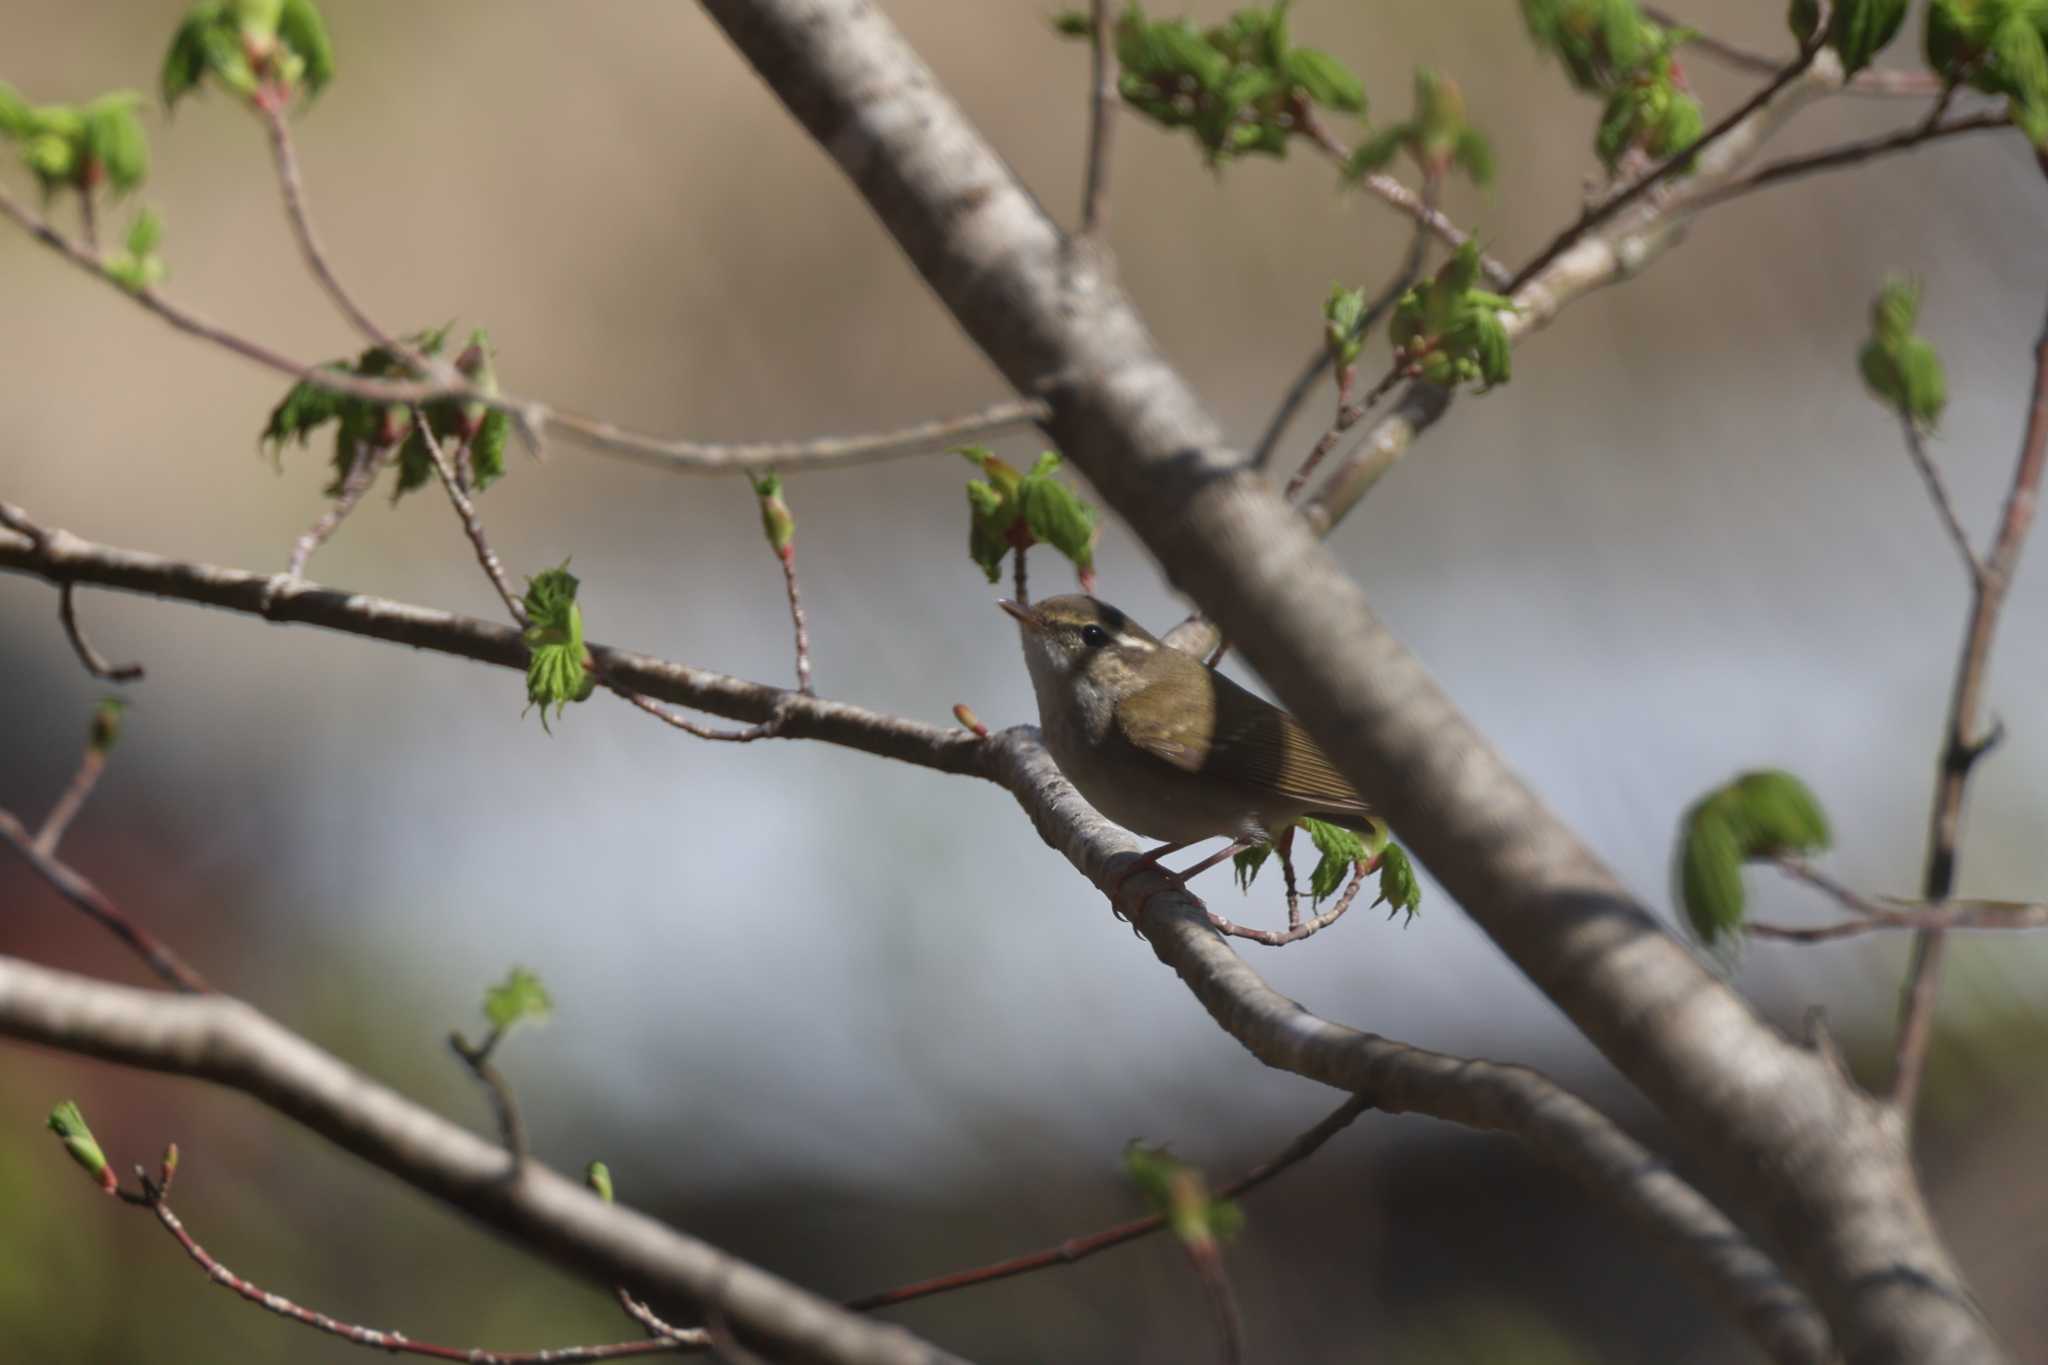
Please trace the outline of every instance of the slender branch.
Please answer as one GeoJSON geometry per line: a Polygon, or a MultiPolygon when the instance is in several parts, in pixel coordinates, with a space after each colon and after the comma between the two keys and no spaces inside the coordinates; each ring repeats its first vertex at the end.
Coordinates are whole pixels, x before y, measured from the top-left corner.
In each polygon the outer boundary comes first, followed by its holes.
{"type": "Polygon", "coordinates": [[[34,836],[33,843],[35,850],[46,857],[54,857],[68,828],[91,795],[106,767],[107,750],[99,744],[88,742],[78,769],[34,836]]]}
{"type": "Polygon", "coordinates": [[[644,1302],[621,1286],[615,1288],[615,1297],[623,1311],[646,1328],[658,1341],[679,1349],[685,1346],[709,1345],[709,1334],[704,1329],[679,1327],[668,1322],[657,1314],[644,1302]]]}
{"type": "Polygon", "coordinates": [[[1107,225],[1109,201],[1109,169],[1119,102],[1117,63],[1113,46],[1113,24],[1109,0],[1091,0],[1092,39],[1089,135],[1080,232],[1084,238],[1097,238],[1107,225]]]}
{"type": "MultiPolygon", "coordinates": [[[[74,587],[69,581],[59,583],[59,618],[71,647],[87,672],[96,678],[118,684],[141,679],[145,674],[144,666],[138,662],[116,665],[111,663],[91,644],[77,618],[74,587]]],[[[0,502],[0,525],[18,532],[40,545],[47,534],[19,508],[0,502]]]]}
{"type": "Polygon", "coordinates": [[[1503,291],[1512,296],[1573,247],[1582,238],[1663,183],[1693,165],[1701,153],[1771,103],[1785,88],[1804,77],[1826,47],[1828,25],[1823,11],[1811,37],[1802,46],[1796,57],[1736,108],[1703,133],[1702,137],[1583,211],[1577,219],[1560,232],[1513,276],[1503,291]]]}
{"type": "MultiPolygon", "coordinates": [[[[939,419],[881,433],[768,442],[713,443],[658,437],[509,394],[486,394],[458,376],[451,382],[377,379],[350,375],[319,365],[307,365],[205,318],[152,289],[122,292],[171,326],[282,375],[376,404],[415,405],[450,396],[504,411],[530,432],[554,430],[599,451],[679,472],[721,474],[773,465],[785,470],[856,465],[933,452],[959,442],[1042,423],[1050,412],[1047,402],[1038,398],[1005,400],[961,416],[939,419]]],[[[33,238],[103,282],[117,287],[99,253],[77,243],[0,187],[0,215],[11,219],[33,238]]]]}
{"type": "Polygon", "coordinates": [[[481,1044],[472,1046],[461,1032],[451,1032],[448,1040],[451,1048],[485,1089],[491,1101],[502,1143],[512,1162],[512,1173],[516,1176],[529,1162],[529,1147],[522,1118],[511,1085],[490,1059],[503,1036],[503,1029],[494,1026],[481,1044]]]}
{"type": "Polygon", "coordinates": [[[1389,370],[1360,401],[1341,405],[1333,423],[1318,440],[1283,490],[1282,498],[1291,502],[1322,462],[1341,440],[1344,434],[1365,417],[1404,377],[1404,370],[1398,365],[1389,370]]]}
{"type": "Polygon", "coordinates": [[[280,92],[276,97],[262,96],[252,102],[265,123],[286,212],[306,264],[329,297],[353,326],[373,343],[404,362],[416,375],[451,389],[468,386],[451,365],[425,355],[380,327],[343,287],[320,242],[309,211],[288,119],[288,92],[280,92]]]}
{"type": "Polygon", "coordinates": [[[142,959],[161,979],[179,991],[204,995],[212,990],[206,981],[163,942],[128,918],[96,885],[41,847],[12,813],[0,808],[0,839],[14,847],[38,874],[65,899],[116,936],[142,959]]]}
{"type": "Polygon", "coordinates": [[[1926,933],[1966,930],[2025,931],[2048,927],[2048,904],[2032,903],[1954,900],[1924,905],[1916,909],[1877,909],[1855,918],[1812,927],[1750,922],[1744,930],[1754,937],[1804,943],[1832,941],[1877,932],[1908,930],[1926,933]]]}
{"type": "Polygon", "coordinates": [[[392,447],[359,441],[349,467],[329,506],[315,522],[296,539],[287,567],[287,576],[294,578],[303,577],[305,568],[313,554],[331,538],[368,492],[389,457],[392,447]]]}
{"type": "Polygon", "coordinates": [[[676,729],[705,740],[736,743],[748,743],[785,734],[784,712],[779,712],[761,722],[738,729],[724,729],[702,725],[681,716],[652,698],[607,680],[606,686],[631,704],[676,729]]]}
{"type": "Polygon", "coordinates": [[[1944,478],[1926,448],[1923,432],[1910,414],[1901,409],[1899,414],[1903,439],[1913,463],[1923,479],[1929,495],[1949,537],[1960,555],[1973,585],[1981,580],[1985,570],[1970,542],[1969,535],[1961,523],[1944,478]]]}
{"type": "MultiPolygon", "coordinates": [[[[2048,462],[2048,319],[2035,344],[2035,371],[2024,437],[1996,535],[1976,582],[1972,608],[1956,670],[1932,809],[1923,896],[1933,903],[1948,900],[1954,887],[1966,791],[1973,766],[1989,746],[1979,732],[1978,713],[1998,624],[2016,565],[2035,517],[2044,464],[2048,462]]],[[[1930,1044],[1946,937],[1940,928],[1927,928],[1917,934],[1903,989],[1890,1096],[1897,1122],[1909,1130],[1930,1044]]]]}
{"type": "Polygon", "coordinates": [[[1221,933],[1272,947],[1282,947],[1308,938],[1333,924],[1349,910],[1364,882],[1364,873],[1355,873],[1346,888],[1332,904],[1332,908],[1304,921],[1300,916],[1291,863],[1282,861],[1288,884],[1290,923],[1287,930],[1264,930],[1244,926],[1205,908],[1210,925],[1221,933]]]}
{"type": "Polygon", "coordinates": [[[1744,177],[1729,182],[1689,202],[1687,212],[1699,212],[1772,185],[1811,174],[1853,166],[1929,143],[1968,133],[2012,127],[2009,113],[2002,110],[1962,116],[1930,126],[1921,124],[1887,134],[1810,153],[1795,155],[1771,162],[1744,177]]]}
{"type": "Polygon", "coordinates": [[[140,680],[145,676],[145,668],[141,662],[112,663],[91,644],[77,619],[73,585],[67,583],[59,586],[59,618],[74,652],[89,674],[98,679],[119,684],[140,680]]]}
{"type": "MultiPolygon", "coordinates": [[[[414,408],[413,419],[425,442],[441,482],[483,569],[514,622],[522,626],[526,625],[526,612],[522,596],[513,588],[501,559],[490,544],[461,468],[446,454],[423,409],[414,408]]],[[[466,445],[457,458],[467,455],[466,445]]]]}
{"type": "MultiPolygon", "coordinates": [[[[1051,1247],[979,1267],[959,1271],[848,1300],[845,1306],[856,1311],[870,1311],[1084,1260],[1100,1252],[1149,1236],[1167,1226],[1168,1219],[1162,1212],[1120,1223],[1092,1234],[1067,1239],[1051,1247]]],[[[1215,1192],[1219,1199],[1243,1196],[1310,1156],[1374,1105],[1363,1095],[1350,1098],[1313,1127],[1298,1135],[1277,1153],[1215,1192]]]]}
{"type": "Polygon", "coordinates": [[[394,1330],[381,1330],[341,1321],[321,1312],[311,1310],[242,1277],[214,1258],[191,1234],[162,1198],[141,1200],[210,1280],[271,1313],[362,1347],[394,1354],[473,1363],[477,1365],[554,1365],[558,1362],[602,1361],[658,1354],[672,1354],[680,1348],[677,1342],[662,1340],[640,1340],[600,1345],[580,1345],[519,1352],[490,1351],[482,1348],[446,1346],[412,1339],[394,1330]]]}
{"type": "Polygon", "coordinates": [[[776,553],[782,569],[794,637],[795,669],[799,692],[805,695],[814,695],[809,637],[806,618],[801,600],[795,560],[795,546],[791,544],[784,547],[776,553]]]}
{"type": "MultiPolygon", "coordinates": [[[[1779,59],[1744,48],[1706,33],[1657,7],[1643,6],[1642,14],[1667,27],[1689,29],[1694,35],[1687,44],[1687,50],[1699,52],[1734,70],[1768,76],[1779,70],[1782,64],[1779,59]]],[[[1867,67],[1848,78],[1842,89],[1848,94],[1884,97],[1924,97],[1938,94],[1941,84],[1940,78],[1929,71],[1867,67]]]]}

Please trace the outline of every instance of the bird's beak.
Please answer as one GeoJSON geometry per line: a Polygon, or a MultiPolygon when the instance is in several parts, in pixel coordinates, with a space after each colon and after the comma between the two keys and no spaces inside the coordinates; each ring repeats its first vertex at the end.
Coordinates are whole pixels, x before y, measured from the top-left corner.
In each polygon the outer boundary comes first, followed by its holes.
{"type": "Polygon", "coordinates": [[[1013,600],[1005,598],[999,599],[997,605],[1025,628],[1034,631],[1041,629],[1041,621],[1032,609],[1013,600]]]}

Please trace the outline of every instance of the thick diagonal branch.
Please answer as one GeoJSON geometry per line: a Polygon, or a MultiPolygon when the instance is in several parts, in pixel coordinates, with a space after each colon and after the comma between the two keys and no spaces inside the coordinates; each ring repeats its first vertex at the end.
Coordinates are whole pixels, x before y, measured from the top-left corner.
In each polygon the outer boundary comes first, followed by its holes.
{"type": "MultiPolygon", "coordinates": [[[[1215,420],[1166,361],[1117,287],[1078,256],[876,7],[861,0],[705,0],[707,9],[773,91],[843,170],[955,318],[1021,392],[1045,392],[1055,408],[1048,429],[1203,611],[1219,624],[1483,929],[1665,1113],[1772,1234],[1815,1295],[1849,1361],[2000,1359],[1928,1217],[1905,1153],[1873,1104],[1815,1053],[1785,1040],[1668,934],[1573,832],[1547,810],[1374,616],[1366,599],[1261,476],[1246,471],[1215,420]]],[[[1275,1022],[1288,1050],[1325,1047],[1329,1025],[1305,1026],[1296,1014],[1275,1022]]]]}

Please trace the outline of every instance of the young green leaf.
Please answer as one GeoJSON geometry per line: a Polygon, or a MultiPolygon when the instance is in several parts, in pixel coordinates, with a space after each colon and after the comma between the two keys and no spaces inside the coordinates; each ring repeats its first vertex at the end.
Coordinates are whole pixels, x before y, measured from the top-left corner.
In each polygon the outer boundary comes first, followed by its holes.
{"type": "Polygon", "coordinates": [[[580,581],[567,571],[567,560],[563,565],[530,578],[524,603],[529,623],[523,635],[530,653],[527,675],[528,710],[538,705],[544,730],[549,729],[548,707],[553,706],[557,720],[568,703],[585,701],[595,690],[596,681],[584,643],[581,608],[576,600],[580,581]]]}
{"type": "Polygon", "coordinates": [[[109,753],[118,741],[127,702],[120,697],[104,697],[96,706],[89,728],[89,750],[101,756],[109,753]]]}
{"type": "Polygon", "coordinates": [[[1264,864],[1274,852],[1274,845],[1269,842],[1246,849],[1234,855],[1232,861],[1234,874],[1242,892],[1247,892],[1264,864]]]}
{"type": "Polygon", "coordinates": [[[1241,1210],[1231,1202],[1213,1197],[1200,1169],[1175,1157],[1167,1148],[1134,1141],[1126,1146],[1123,1161],[1125,1172],[1149,1206],[1166,1219],[1167,1226],[1185,1246],[1209,1248],[1241,1231],[1244,1220],[1241,1210]]]}
{"type": "Polygon", "coordinates": [[[103,1190],[111,1196],[118,1188],[118,1180],[85,1121],[77,1104],[71,1100],[55,1105],[47,1118],[47,1125],[60,1140],[73,1160],[100,1184],[103,1190]]]}
{"type": "Polygon", "coordinates": [[[1858,353],[1858,368],[1871,394],[1893,411],[1902,414],[1924,433],[1933,431],[1946,405],[1945,370],[1933,346],[1915,332],[1921,290],[1916,281],[1894,276],[1886,281],[1872,305],[1870,336],[1858,353]]]}
{"type": "Polygon", "coordinates": [[[321,16],[310,0],[202,0],[189,8],[174,35],[160,72],[160,90],[167,110],[210,78],[246,102],[302,95],[311,100],[331,80],[334,69],[332,49],[321,16]]]}
{"type": "Polygon", "coordinates": [[[1324,308],[1326,346],[1334,364],[1341,371],[1355,364],[1364,344],[1360,327],[1366,307],[1366,291],[1362,289],[1345,289],[1340,283],[1333,287],[1324,308]]]}
{"type": "MultiPolygon", "coordinates": [[[[1906,16],[1909,0],[1833,0],[1826,42],[1840,54],[1845,72],[1852,75],[1870,64],[1876,55],[1895,38],[1906,16]]],[[[1794,36],[1803,45],[1811,40],[1819,19],[1819,0],[1791,0],[1786,20],[1794,36]]]]}
{"type": "Polygon", "coordinates": [[[1480,267],[1478,243],[1469,240],[1430,279],[1408,290],[1396,305],[1389,327],[1396,363],[1410,374],[1440,384],[1473,383],[1483,392],[1508,381],[1511,375],[1511,347],[1501,315],[1516,308],[1510,299],[1475,287],[1480,267]]]}
{"type": "Polygon", "coordinates": [[[601,1161],[593,1160],[585,1168],[585,1183],[606,1203],[614,1202],[614,1190],[612,1178],[607,1164],[601,1161]]]}
{"type": "Polygon", "coordinates": [[[749,475],[758,502],[764,536],[778,556],[784,555],[792,546],[795,526],[793,514],[782,494],[782,482],[772,469],[757,477],[749,475]]]}
{"type": "Polygon", "coordinates": [[[529,1020],[537,1022],[545,1019],[553,1012],[553,1002],[536,974],[524,967],[513,967],[504,981],[487,989],[483,1001],[483,1012],[493,1032],[504,1033],[516,1025],[529,1020]]]}
{"type": "Polygon", "coordinates": [[[1745,861],[1816,853],[1828,847],[1832,838],[1825,815],[1809,789],[1795,777],[1778,769],[1746,773],[1695,801],[1682,818],[1677,858],[1678,895],[1696,935],[1708,946],[1743,926],[1747,902],[1739,871],[1745,861]]]}
{"type": "Polygon", "coordinates": [[[1340,891],[1358,865],[1366,862],[1372,857],[1364,837],[1343,827],[1310,818],[1303,818],[1296,823],[1307,834],[1321,855],[1310,875],[1309,884],[1312,902],[1319,903],[1340,891]]]}
{"type": "Polygon", "coordinates": [[[1420,904],[1420,884],[1408,855],[1398,844],[1388,842],[1379,853],[1378,895],[1373,904],[1388,904],[1390,914],[1403,911],[1411,921],[1418,912],[1420,904]]]}

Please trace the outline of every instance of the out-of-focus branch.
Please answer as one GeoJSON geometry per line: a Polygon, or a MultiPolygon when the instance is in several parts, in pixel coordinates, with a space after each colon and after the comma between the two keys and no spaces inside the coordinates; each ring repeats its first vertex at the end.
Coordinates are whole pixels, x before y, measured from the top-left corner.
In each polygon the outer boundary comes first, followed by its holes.
{"type": "MultiPolygon", "coordinates": [[[[2001,1357],[1930,1220],[1907,1159],[1876,1106],[1817,1054],[1784,1039],[1666,932],[1575,834],[1544,807],[1376,619],[1367,600],[1257,471],[1249,471],[1113,282],[1080,258],[876,6],[857,0],[705,0],[705,8],[784,105],[837,163],[956,319],[1021,392],[1045,392],[1055,405],[1049,434],[1156,555],[1169,575],[1245,654],[1359,789],[1372,795],[1413,852],[1510,957],[1656,1103],[1772,1234],[1828,1319],[1846,1358],[1991,1362],[2001,1357]]],[[[1217,939],[1193,903],[1158,897],[1144,918],[1150,939],[1202,995],[1246,969],[1217,939]]],[[[1315,1066],[1334,1027],[1277,998],[1271,1061],[1315,1066]]],[[[1809,73],[1701,154],[1742,157],[1800,95],[1828,84],[1809,73]]],[[[1551,311],[1539,288],[1589,255],[1615,257],[1611,233],[1593,233],[1566,250],[1520,300],[1533,319],[1551,311]]],[[[1231,990],[1222,1017],[1237,1037],[1248,1033],[1243,991],[1231,990]]],[[[1079,813],[1040,832],[1070,840],[1079,813]]]]}
{"type": "Polygon", "coordinates": [[[1816,173],[1849,167],[1958,135],[2012,127],[2009,114],[2002,110],[1961,116],[1930,124],[1918,124],[1895,132],[1770,162],[1752,173],[1728,182],[1686,204],[1687,212],[1699,212],[1778,183],[1816,173]]]}
{"type": "Polygon", "coordinates": [[[527,618],[523,598],[513,587],[501,559],[491,544],[469,490],[469,481],[455,459],[451,459],[433,431],[426,410],[415,408],[413,419],[422,435],[439,478],[472,546],[479,563],[515,623],[525,626],[527,618]]]}
{"type": "MultiPolygon", "coordinates": [[[[1038,398],[1006,400],[965,415],[935,420],[881,433],[767,442],[711,443],[654,436],[510,394],[488,394],[467,383],[369,378],[304,364],[179,305],[154,288],[127,292],[138,304],[173,327],[280,374],[370,402],[410,406],[452,396],[507,412],[527,432],[555,431],[600,451],[679,472],[721,474],[773,465],[785,470],[864,464],[932,452],[960,442],[1041,423],[1050,409],[1038,398]]],[[[115,285],[99,252],[73,240],[1,188],[0,215],[11,219],[36,240],[106,284],[115,285]]]]}
{"type": "Polygon", "coordinates": [[[54,851],[46,851],[13,814],[0,808],[0,839],[13,846],[37,873],[65,899],[116,936],[142,959],[147,966],[168,984],[181,991],[202,995],[212,990],[205,980],[156,936],[130,919],[94,884],[55,856],[54,851]]]}
{"type": "Polygon", "coordinates": [[[1930,498],[1949,538],[1957,550],[1973,585],[1981,579],[1985,571],[1961,522],[1945,480],[1927,449],[1923,432],[1910,414],[1902,410],[1900,414],[1902,437],[1910,457],[1925,485],[1930,498]]]}
{"type": "Polygon", "coordinates": [[[301,577],[313,554],[331,538],[368,492],[389,457],[392,448],[359,440],[349,466],[330,504],[309,528],[296,539],[288,561],[287,572],[290,577],[301,577]]]}
{"type": "Polygon", "coordinates": [[[1118,89],[1118,65],[1114,50],[1114,29],[1110,0],[1091,0],[1090,118],[1080,229],[1083,238],[1097,239],[1107,226],[1109,199],[1109,170],[1120,97],[1118,89]]]}
{"type": "MultiPolygon", "coordinates": [[[[137,662],[116,665],[107,660],[90,642],[77,619],[74,586],[67,581],[59,584],[59,619],[74,652],[83,666],[93,677],[118,684],[139,680],[145,675],[144,665],[137,662]]],[[[19,508],[0,502],[0,525],[41,543],[46,533],[19,508]]]]}
{"type": "MultiPolygon", "coordinates": [[[[1929,902],[1947,901],[1953,891],[1962,830],[1963,808],[1971,771],[1996,738],[1996,729],[1980,734],[1978,714],[2001,613],[2019,557],[2035,518],[2044,467],[2048,462],[2048,318],[2035,343],[2035,375],[2021,447],[1997,532],[1975,580],[1972,605],[1955,675],[1930,820],[1928,854],[1921,892],[1929,902]]],[[[1897,1120],[1908,1131],[1932,1035],[1939,980],[1946,939],[1941,927],[1924,929],[1917,935],[1902,994],[1891,1094],[1897,1120]]]]}
{"type": "Polygon", "coordinates": [[[510,1236],[522,1245],[608,1285],[627,1281],[689,1302],[717,1302],[739,1328],[786,1359],[846,1365],[927,1365],[956,1359],[894,1327],[864,1319],[629,1208],[610,1202],[537,1162],[526,1163],[516,1179],[506,1179],[504,1153],[494,1145],[373,1080],[241,1002],[223,996],[179,997],[116,986],[0,956],[0,1035],[147,1069],[202,1078],[243,1092],[427,1194],[510,1236]]]}

